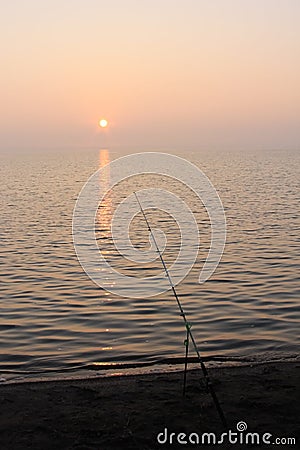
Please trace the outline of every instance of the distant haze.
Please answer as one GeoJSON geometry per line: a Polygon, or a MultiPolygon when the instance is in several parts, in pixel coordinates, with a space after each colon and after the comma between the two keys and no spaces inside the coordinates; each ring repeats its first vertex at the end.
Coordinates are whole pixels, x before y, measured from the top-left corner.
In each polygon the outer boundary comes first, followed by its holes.
{"type": "Polygon", "coordinates": [[[170,150],[178,148],[252,148],[261,149],[300,148],[300,0],[50,0],[12,0],[1,3],[0,31],[1,63],[0,146],[2,150],[13,149],[80,147],[86,148],[115,147],[170,150]],[[100,118],[108,119],[109,126],[102,130],[98,124],[100,118]]]}

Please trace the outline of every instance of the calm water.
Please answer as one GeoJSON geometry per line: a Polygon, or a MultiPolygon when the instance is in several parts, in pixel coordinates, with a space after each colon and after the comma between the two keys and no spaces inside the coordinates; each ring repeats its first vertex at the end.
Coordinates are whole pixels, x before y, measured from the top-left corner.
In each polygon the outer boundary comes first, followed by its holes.
{"type": "MultiPolygon", "coordinates": [[[[0,250],[1,306],[0,340],[1,348],[1,372],[31,372],[116,363],[145,363],[183,356],[185,331],[174,300],[169,292],[156,297],[136,300],[114,296],[95,285],[83,271],[76,257],[72,240],[72,213],[77,196],[90,175],[102,165],[121,155],[105,150],[96,151],[68,152],[29,155],[1,156],[0,250]]],[[[196,264],[185,280],[178,287],[178,293],[193,325],[194,336],[203,355],[242,356],[264,357],[296,353],[299,345],[299,230],[299,181],[300,153],[278,151],[266,153],[182,153],[181,155],[199,166],[211,180],[220,195],[226,212],[227,224],[227,243],[221,263],[211,279],[202,286],[197,283],[199,272],[209,244],[209,225],[205,211],[184,187],[174,182],[170,189],[186,200],[197,218],[201,235],[201,246],[196,264]]],[[[117,204],[134,189],[150,186],[164,186],[165,180],[157,176],[146,176],[120,185],[108,196],[100,209],[100,218],[96,227],[98,241],[116,267],[137,277],[161,270],[159,261],[151,267],[128,263],[114,250],[109,229],[110,220],[117,204]]],[[[151,223],[165,231],[169,241],[164,255],[168,264],[175,259],[179,248],[178,228],[167,214],[151,212],[151,223]]],[[[146,225],[138,215],[132,224],[133,240],[141,248],[147,241],[146,225]]]]}

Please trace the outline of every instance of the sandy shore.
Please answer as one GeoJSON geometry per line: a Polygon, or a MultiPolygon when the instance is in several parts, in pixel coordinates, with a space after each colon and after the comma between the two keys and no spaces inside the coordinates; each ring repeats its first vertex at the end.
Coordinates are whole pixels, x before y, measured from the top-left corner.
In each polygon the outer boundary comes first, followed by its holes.
{"type": "MultiPolygon", "coordinates": [[[[237,422],[244,421],[247,425],[247,431],[237,433],[237,439],[245,439],[247,433],[259,433],[260,445],[245,445],[230,443],[225,435],[222,444],[207,445],[207,441],[201,445],[204,432],[215,433],[217,441],[224,430],[210,395],[204,390],[202,373],[198,370],[189,371],[186,397],[182,395],[182,373],[170,373],[69,381],[51,381],[0,386],[1,409],[0,430],[0,450],[29,449],[70,449],[93,450],[120,449],[186,448],[264,448],[268,446],[262,442],[263,434],[270,433],[271,437],[265,436],[266,441],[275,442],[276,438],[297,438],[297,445],[276,445],[276,448],[299,448],[299,437],[300,397],[299,393],[300,377],[300,362],[286,362],[262,364],[251,366],[214,368],[209,371],[217,394],[232,432],[237,432],[237,422]],[[160,442],[167,440],[168,444],[158,444],[157,437],[160,432],[160,442]],[[175,433],[171,438],[174,443],[170,446],[170,433],[175,433]],[[179,445],[178,439],[189,443],[179,445]],[[200,444],[195,444],[198,436],[200,444]],[[178,437],[178,433],[186,433],[178,437]]],[[[232,435],[231,440],[236,438],[232,435]]]]}

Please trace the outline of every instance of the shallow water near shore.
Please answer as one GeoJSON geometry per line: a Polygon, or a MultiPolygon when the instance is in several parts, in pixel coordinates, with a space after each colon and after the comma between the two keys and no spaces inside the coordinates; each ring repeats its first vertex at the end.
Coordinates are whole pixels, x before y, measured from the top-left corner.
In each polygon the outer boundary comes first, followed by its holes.
{"type": "MultiPolygon", "coordinates": [[[[2,352],[0,363],[1,374],[30,374],[57,371],[111,368],[116,364],[140,365],[161,364],[169,358],[181,358],[184,354],[185,329],[171,292],[143,299],[121,298],[99,288],[87,276],[77,260],[72,239],[72,214],[76,199],[84,183],[99,167],[120,156],[120,152],[103,150],[51,152],[45,154],[1,155],[0,252],[1,299],[0,343],[2,352]]],[[[196,264],[177,290],[192,327],[195,338],[203,356],[209,358],[217,355],[227,358],[279,358],[297,353],[299,346],[299,229],[299,181],[300,153],[274,150],[270,152],[225,152],[221,153],[183,152],[178,154],[194,163],[211,179],[223,203],[227,221],[227,243],[221,263],[209,281],[200,286],[197,279],[210,243],[209,220],[205,211],[185,188],[176,184],[169,186],[188,203],[198,221],[201,238],[201,246],[196,264]]],[[[108,226],[114,210],[126,193],[134,189],[130,183],[122,188],[122,183],[103,207],[98,229],[98,240],[115,266],[138,277],[154,271],[161,273],[160,260],[156,261],[152,267],[132,266],[113,249],[108,226]]],[[[152,225],[165,231],[168,241],[165,257],[168,264],[176,258],[179,246],[178,229],[168,216],[149,214],[152,225]]],[[[135,220],[132,232],[147,246],[147,230],[142,220],[135,220]]],[[[139,184],[141,188],[150,183],[165,182],[150,177],[139,184]]]]}

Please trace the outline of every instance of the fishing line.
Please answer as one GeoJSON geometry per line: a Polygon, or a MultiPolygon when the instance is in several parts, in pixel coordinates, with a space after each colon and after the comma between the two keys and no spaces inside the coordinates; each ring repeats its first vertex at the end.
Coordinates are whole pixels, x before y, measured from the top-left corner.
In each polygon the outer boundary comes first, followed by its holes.
{"type": "MultiPolygon", "coordinates": [[[[203,360],[198,349],[194,338],[191,329],[191,325],[188,321],[185,313],[182,306],[168,270],[158,245],[147,218],[144,210],[141,204],[136,192],[134,192],[137,201],[150,233],[154,243],[162,264],[178,306],[182,317],[184,321],[187,332],[187,346],[190,338],[195,351],[201,368],[203,373],[207,388],[210,393],[223,425],[226,429],[228,428],[226,420],[222,409],[217,397],[207,370],[203,360]]],[[[186,381],[186,374],[185,379],[186,381]]]]}

